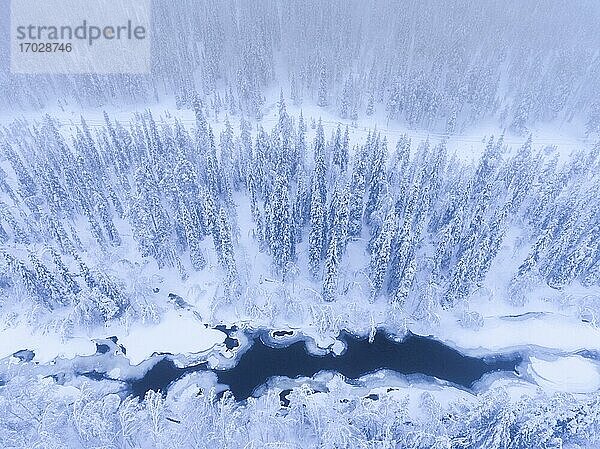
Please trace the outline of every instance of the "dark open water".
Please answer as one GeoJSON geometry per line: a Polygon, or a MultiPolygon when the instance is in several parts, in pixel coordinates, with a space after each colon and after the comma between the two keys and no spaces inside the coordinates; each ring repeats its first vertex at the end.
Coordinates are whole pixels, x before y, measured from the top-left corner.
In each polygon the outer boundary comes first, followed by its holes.
{"type": "MultiPolygon", "coordinates": [[[[514,372],[523,359],[518,353],[500,357],[480,358],[466,356],[436,340],[410,334],[402,341],[397,341],[382,332],[377,332],[373,342],[346,333],[341,336],[347,348],[340,356],[329,353],[325,355],[311,354],[306,348],[305,341],[296,341],[286,346],[274,343],[264,334],[256,334],[253,338],[252,346],[242,354],[236,365],[229,369],[214,369],[220,383],[227,385],[237,400],[242,400],[252,396],[256,389],[275,376],[283,376],[291,378],[310,377],[321,371],[332,371],[340,373],[348,379],[356,379],[366,374],[384,369],[407,375],[420,374],[437,378],[470,389],[484,374],[497,371],[514,372]]],[[[141,398],[149,390],[166,392],[170,384],[188,373],[209,369],[206,363],[183,368],[177,367],[167,355],[157,363],[141,378],[129,381],[132,393],[141,398]]]]}

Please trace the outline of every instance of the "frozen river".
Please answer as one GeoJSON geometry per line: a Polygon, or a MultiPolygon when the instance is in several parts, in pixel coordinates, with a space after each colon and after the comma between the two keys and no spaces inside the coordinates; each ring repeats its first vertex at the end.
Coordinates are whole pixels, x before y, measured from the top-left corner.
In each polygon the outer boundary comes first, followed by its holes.
{"type": "MultiPolygon", "coordinates": [[[[248,341],[240,347],[234,362],[228,366],[212,368],[220,383],[230,389],[236,399],[241,400],[257,394],[259,388],[273,378],[282,377],[291,379],[312,377],[323,370],[340,373],[350,382],[371,373],[383,370],[403,375],[423,376],[436,379],[469,389],[487,373],[501,371],[514,373],[522,360],[518,353],[482,358],[466,356],[436,340],[410,334],[401,341],[381,332],[376,333],[372,339],[357,337],[347,333],[341,334],[339,350],[320,353],[308,349],[306,341],[300,337],[289,337],[277,338],[264,331],[248,335],[248,341]]],[[[210,370],[208,362],[179,368],[167,355],[162,358],[140,378],[128,381],[133,394],[142,398],[148,390],[166,391],[169,385],[187,373],[210,370]]],[[[235,347],[235,342],[229,346],[235,347]]]]}

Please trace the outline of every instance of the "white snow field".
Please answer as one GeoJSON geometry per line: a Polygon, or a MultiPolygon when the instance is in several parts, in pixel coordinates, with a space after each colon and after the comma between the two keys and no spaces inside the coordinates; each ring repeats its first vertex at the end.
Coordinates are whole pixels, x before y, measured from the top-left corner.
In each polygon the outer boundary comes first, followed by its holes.
{"type": "Polygon", "coordinates": [[[127,330],[121,328],[107,329],[108,333],[117,336],[118,340],[127,350],[127,358],[136,365],[149,358],[155,352],[177,354],[193,354],[207,351],[218,344],[223,343],[225,337],[225,333],[212,329],[206,329],[190,312],[168,311],[161,318],[159,323],[150,325],[137,323],[127,330]]]}
{"type": "Polygon", "coordinates": [[[531,373],[537,383],[545,389],[559,391],[575,393],[592,393],[600,388],[600,368],[597,363],[578,356],[571,356],[550,360],[538,359],[534,357],[531,360],[531,373]]]}

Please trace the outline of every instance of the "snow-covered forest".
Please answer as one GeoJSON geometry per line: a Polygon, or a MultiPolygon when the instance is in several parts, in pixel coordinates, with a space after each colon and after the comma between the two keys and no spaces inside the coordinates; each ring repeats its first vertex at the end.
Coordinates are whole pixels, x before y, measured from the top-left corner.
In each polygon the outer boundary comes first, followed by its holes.
{"type": "Polygon", "coordinates": [[[249,117],[262,117],[266,88],[279,83],[293,103],[307,103],[329,108],[340,118],[359,118],[380,110],[389,121],[402,121],[411,126],[448,132],[492,118],[500,127],[523,133],[534,122],[558,120],[582,120],[590,133],[600,131],[600,64],[598,60],[597,2],[590,0],[578,0],[576,7],[567,3],[541,1],[533,5],[519,1],[495,2],[452,1],[396,2],[349,0],[322,2],[317,0],[265,1],[182,0],[175,3],[153,0],[153,28],[157,37],[153,42],[153,69],[150,75],[58,75],[54,76],[22,75],[0,77],[0,96],[10,106],[44,107],[59,98],[70,97],[82,105],[101,106],[111,102],[138,104],[166,95],[175,97],[178,105],[191,105],[196,91],[219,104],[218,108],[234,114],[239,110],[249,117]]]}
{"type": "Polygon", "coordinates": [[[0,63],[0,446],[10,448],[237,448],[593,448],[600,444],[600,36],[596,31],[600,10],[597,2],[418,2],[277,0],[237,1],[152,1],[153,37],[152,72],[146,75],[15,75],[0,63]],[[422,334],[481,361],[519,354],[516,371],[489,372],[472,385],[460,385],[416,371],[408,376],[385,369],[353,379],[328,371],[295,379],[271,378],[247,400],[235,399],[214,373],[240,361],[258,329],[299,334],[313,354],[344,353],[343,330],[372,341],[379,331],[397,337],[422,334]],[[184,373],[164,388],[148,387],[136,398],[130,387],[166,356],[184,373]],[[206,362],[209,371],[185,371],[206,362]]]}
{"type": "Polygon", "coordinates": [[[596,207],[600,185],[600,146],[576,153],[560,164],[556,148],[535,149],[531,138],[511,153],[500,136],[488,138],[480,160],[468,164],[447,153],[445,144],[415,143],[406,135],[391,143],[375,129],[364,140],[351,145],[348,127],[339,126],[326,138],[321,121],[316,123],[312,140],[302,114],[296,119],[287,115],[284,96],[279,99],[278,122],[272,130],[254,129],[243,118],[237,133],[226,118],[218,137],[207,123],[200,101],[195,103],[196,125],[189,131],[179,121],[156,123],[151,114],[138,115],[128,128],[105,115],[105,124],[91,130],[84,119],[69,139],[64,138],[49,116],[38,126],[27,127],[18,122],[4,129],[2,144],[3,166],[0,236],[3,242],[3,290],[21,307],[34,308],[39,316],[64,320],[63,326],[98,324],[125,316],[144,319],[156,315],[159,304],[146,300],[155,283],[138,278],[139,271],[168,273],[174,283],[194,282],[210,274],[221,279],[209,301],[213,318],[232,305],[239,315],[275,325],[314,304],[360,303],[367,309],[378,303],[385,309],[385,321],[408,317],[435,322],[437,311],[468,305],[474,293],[485,287],[488,274],[500,271],[507,282],[495,292],[516,305],[524,304],[531,290],[545,286],[560,290],[576,284],[593,292],[600,282],[600,216],[596,207]],[[264,298],[267,309],[257,314],[256,307],[264,298]],[[272,286],[261,286],[266,274],[272,286]]]}

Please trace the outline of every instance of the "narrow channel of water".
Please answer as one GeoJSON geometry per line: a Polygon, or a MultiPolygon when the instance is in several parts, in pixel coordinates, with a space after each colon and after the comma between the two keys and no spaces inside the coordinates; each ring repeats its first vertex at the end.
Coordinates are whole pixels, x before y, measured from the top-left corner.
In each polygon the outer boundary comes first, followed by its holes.
{"type": "MultiPolygon", "coordinates": [[[[256,389],[275,376],[284,376],[289,378],[310,377],[321,371],[332,371],[340,373],[349,379],[354,379],[379,370],[389,370],[405,375],[420,374],[437,378],[470,389],[484,374],[497,371],[514,372],[523,359],[518,353],[500,357],[478,358],[464,355],[436,340],[409,334],[403,341],[397,341],[382,332],[378,332],[373,341],[346,333],[341,337],[347,347],[341,355],[330,354],[316,355],[309,352],[304,341],[296,341],[288,345],[274,343],[266,334],[257,333],[252,338],[252,344],[240,357],[234,367],[227,369],[214,369],[220,383],[227,385],[237,400],[243,400],[251,396],[256,389]]],[[[171,383],[192,372],[208,370],[208,363],[183,368],[177,367],[167,355],[154,365],[143,377],[129,382],[132,393],[142,398],[148,390],[165,392],[171,383]]]]}

